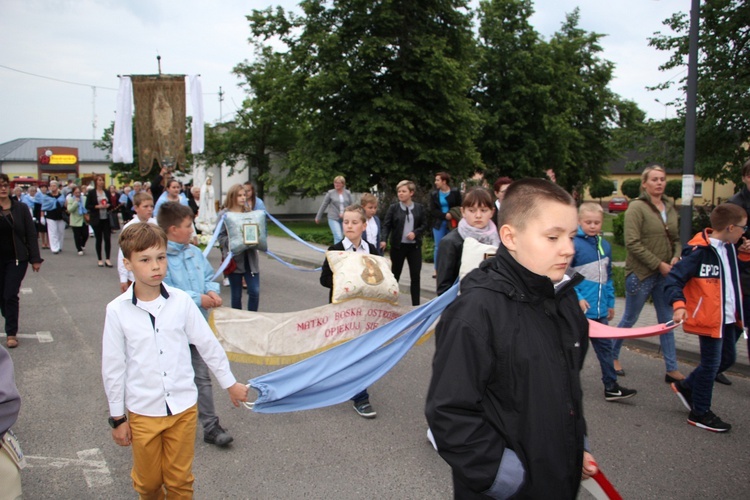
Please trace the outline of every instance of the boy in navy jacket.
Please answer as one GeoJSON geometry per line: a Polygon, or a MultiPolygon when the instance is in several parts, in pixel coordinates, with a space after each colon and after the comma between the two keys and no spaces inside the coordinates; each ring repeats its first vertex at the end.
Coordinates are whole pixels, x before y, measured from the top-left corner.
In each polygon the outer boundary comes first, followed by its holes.
{"type": "Polygon", "coordinates": [[[747,216],[744,210],[736,205],[725,203],[715,208],[710,215],[711,227],[695,235],[684,250],[682,259],[673,266],[666,279],[665,288],[667,298],[674,308],[674,321],[683,323],[684,332],[700,335],[700,363],[686,379],[671,383],[672,389],[689,411],[688,424],[715,432],[728,432],[732,426],[724,422],[711,411],[713,384],[717,374],[729,368],[736,359],[736,342],[743,330],[742,293],[739,277],[739,260],[750,261],[750,254],[743,251],[738,258],[734,245],[738,243],[747,229],[747,216]]]}

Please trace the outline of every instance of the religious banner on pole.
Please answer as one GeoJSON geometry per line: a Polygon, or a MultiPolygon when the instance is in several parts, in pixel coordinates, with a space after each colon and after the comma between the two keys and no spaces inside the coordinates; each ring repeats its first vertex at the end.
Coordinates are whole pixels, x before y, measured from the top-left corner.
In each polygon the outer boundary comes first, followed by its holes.
{"type": "Polygon", "coordinates": [[[184,75],[158,75],[131,75],[136,121],[136,135],[138,147],[139,168],[141,175],[147,175],[155,162],[161,167],[175,168],[181,170],[185,168],[186,98],[185,79],[184,75]]]}

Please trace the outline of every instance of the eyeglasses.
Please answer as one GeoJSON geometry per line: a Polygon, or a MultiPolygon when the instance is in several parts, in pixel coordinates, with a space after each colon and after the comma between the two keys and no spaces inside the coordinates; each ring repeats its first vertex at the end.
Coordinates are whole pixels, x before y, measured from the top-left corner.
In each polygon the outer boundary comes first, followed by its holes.
{"type": "Polygon", "coordinates": [[[0,189],[9,189],[9,183],[0,183],[0,189]]]}
{"type": "Polygon", "coordinates": [[[741,226],[737,225],[733,225],[735,226],[733,227],[742,228],[743,232],[743,233],[748,231],[748,228],[750,228],[750,224],[748,225],[741,226]]]}

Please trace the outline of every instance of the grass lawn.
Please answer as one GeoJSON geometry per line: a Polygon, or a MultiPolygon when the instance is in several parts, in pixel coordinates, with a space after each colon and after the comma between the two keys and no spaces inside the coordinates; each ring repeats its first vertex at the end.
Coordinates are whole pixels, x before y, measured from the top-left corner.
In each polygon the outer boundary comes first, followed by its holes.
{"type": "MultiPolygon", "coordinates": [[[[301,238],[306,241],[327,245],[333,245],[333,238],[329,227],[327,223],[316,224],[311,220],[309,221],[282,221],[283,224],[301,238]]],[[[279,228],[275,223],[268,221],[267,226],[268,234],[272,236],[289,237],[286,233],[279,228]]]]}

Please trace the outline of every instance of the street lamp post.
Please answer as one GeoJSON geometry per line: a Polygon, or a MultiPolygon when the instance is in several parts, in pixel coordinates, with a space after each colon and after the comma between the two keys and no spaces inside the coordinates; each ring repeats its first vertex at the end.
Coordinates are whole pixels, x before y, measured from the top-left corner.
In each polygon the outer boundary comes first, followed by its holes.
{"type": "Polygon", "coordinates": [[[695,186],[694,169],[695,160],[697,88],[698,43],[700,8],[700,0],[692,0],[690,18],[687,89],[686,104],[686,116],[683,171],[682,192],[682,207],[680,213],[680,239],[684,246],[692,235],[692,218],[693,198],[695,186]]]}

